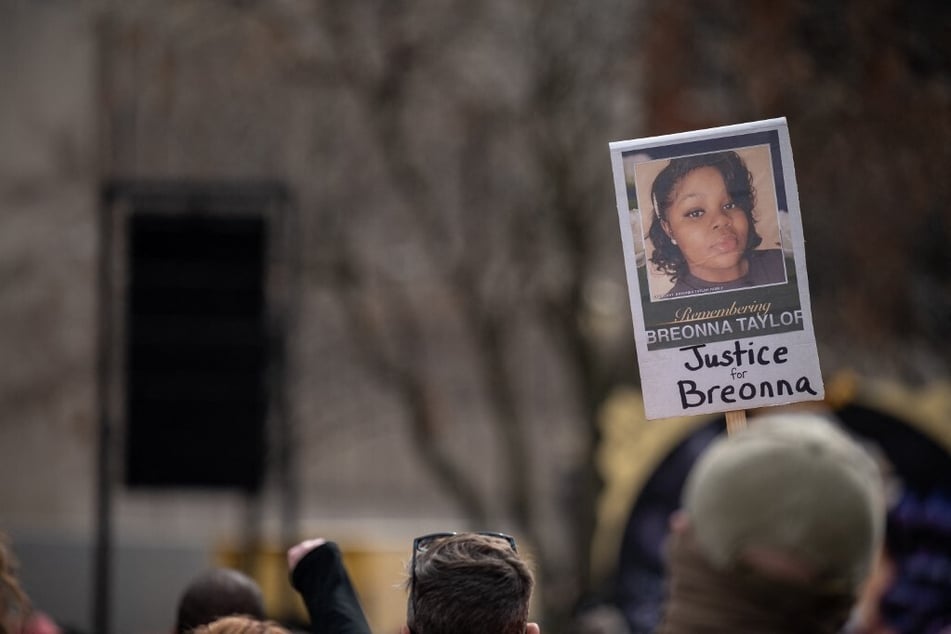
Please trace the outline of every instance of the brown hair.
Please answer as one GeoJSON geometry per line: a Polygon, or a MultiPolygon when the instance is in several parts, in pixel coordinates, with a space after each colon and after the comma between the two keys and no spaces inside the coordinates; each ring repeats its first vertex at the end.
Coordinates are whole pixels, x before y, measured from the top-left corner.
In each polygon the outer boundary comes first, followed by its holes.
{"type": "Polygon", "coordinates": [[[248,576],[238,570],[222,567],[207,570],[192,579],[181,596],[178,607],[175,630],[179,634],[189,632],[198,626],[208,624],[222,617],[233,615],[243,615],[262,620],[265,613],[262,593],[256,582],[248,576]]]}
{"type": "Polygon", "coordinates": [[[275,622],[258,620],[247,616],[229,616],[217,620],[211,623],[192,630],[192,634],[290,634],[289,631],[275,622]]]}
{"type": "Polygon", "coordinates": [[[17,563],[9,547],[7,537],[0,532],[0,634],[9,634],[19,630],[19,624],[30,611],[30,603],[29,599],[21,587],[16,574],[17,563]]]}
{"type": "Polygon", "coordinates": [[[497,634],[523,634],[527,625],[530,600],[534,584],[533,576],[526,562],[503,540],[489,536],[470,533],[446,537],[416,557],[415,586],[410,588],[408,625],[414,634],[481,634],[488,631],[497,634]]]}

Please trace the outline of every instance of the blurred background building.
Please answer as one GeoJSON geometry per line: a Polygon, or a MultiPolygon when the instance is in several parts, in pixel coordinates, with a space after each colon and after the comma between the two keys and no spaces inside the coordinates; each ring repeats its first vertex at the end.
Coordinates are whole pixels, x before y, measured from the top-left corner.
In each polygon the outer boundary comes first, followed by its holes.
{"type": "MultiPolygon", "coordinates": [[[[613,598],[623,535],[641,487],[672,448],[709,420],[643,422],[607,144],[611,141],[774,117],[787,116],[797,169],[820,358],[835,408],[854,401],[892,413],[946,450],[951,447],[951,219],[951,9],[931,2],[630,2],[306,2],[291,0],[19,0],[0,0],[0,483],[0,529],[11,536],[28,590],[41,608],[85,632],[134,634],[166,631],[185,580],[213,561],[242,566],[262,581],[275,616],[296,611],[284,577],[282,550],[299,537],[325,536],[345,547],[375,631],[394,631],[403,615],[402,568],[413,536],[436,529],[498,529],[516,534],[536,562],[541,585],[536,610],[550,632],[566,631],[575,608],[613,598]],[[199,416],[186,396],[130,401],[130,385],[155,396],[130,351],[152,317],[201,313],[207,332],[175,328],[167,318],[157,332],[216,377],[243,364],[251,370],[226,388],[225,408],[199,416]],[[230,311],[214,293],[252,278],[242,307],[230,311]],[[208,326],[221,314],[245,336],[208,326]],[[170,273],[161,260],[199,262],[170,273]]],[[[171,373],[166,384],[208,388],[211,381],[171,373]]]]}

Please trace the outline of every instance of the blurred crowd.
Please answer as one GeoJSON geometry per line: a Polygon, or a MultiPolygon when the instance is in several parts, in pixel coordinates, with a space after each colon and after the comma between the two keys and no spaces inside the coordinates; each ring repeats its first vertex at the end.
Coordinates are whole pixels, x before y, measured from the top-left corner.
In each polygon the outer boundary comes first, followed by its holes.
{"type": "MultiPolygon", "coordinates": [[[[897,486],[878,455],[826,414],[787,413],[760,416],[741,429],[715,435],[690,465],[676,510],[665,519],[662,591],[641,597],[656,603],[649,629],[610,599],[579,607],[571,624],[550,624],[552,631],[585,634],[628,634],[645,630],[666,634],[746,632],[752,634],[951,634],[951,496],[937,476],[931,485],[897,486]]],[[[538,634],[550,626],[530,620],[534,575],[515,538],[500,532],[442,532],[415,538],[406,572],[407,616],[400,634],[538,634]]],[[[171,632],[175,634],[290,634],[294,632],[369,634],[370,628],[336,542],[321,538],[304,540],[287,550],[288,579],[305,604],[309,622],[298,626],[269,619],[259,584],[240,571],[220,566],[195,575],[181,592],[171,632]]],[[[0,634],[79,634],[33,604],[20,582],[13,547],[6,539],[0,542],[0,634]]]]}

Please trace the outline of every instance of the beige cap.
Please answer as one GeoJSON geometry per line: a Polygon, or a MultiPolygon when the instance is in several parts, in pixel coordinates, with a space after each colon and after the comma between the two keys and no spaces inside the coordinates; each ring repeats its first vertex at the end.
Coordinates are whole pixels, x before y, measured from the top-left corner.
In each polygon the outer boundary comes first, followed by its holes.
{"type": "Polygon", "coordinates": [[[683,504],[701,551],[715,567],[728,568],[751,547],[777,552],[802,562],[823,579],[856,590],[868,574],[884,535],[885,507],[881,474],[869,454],[829,420],[816,414],[776,414],[752,419],[745,429],[715,441],[693,467],[685,485],[683,504]]]}

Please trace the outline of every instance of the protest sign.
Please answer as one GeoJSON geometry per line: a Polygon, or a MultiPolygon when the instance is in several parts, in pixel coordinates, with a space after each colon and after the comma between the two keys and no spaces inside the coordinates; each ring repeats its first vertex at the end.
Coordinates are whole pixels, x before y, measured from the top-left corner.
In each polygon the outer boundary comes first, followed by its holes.
{"type": "Polygon", "coordinates": [[[823,398],[824,392],[812,322],[799,203],[791,147],[785,118],[781,118],[696,131],[610,143],[621,235],[647,419],[734,411],[823,398]]]}

